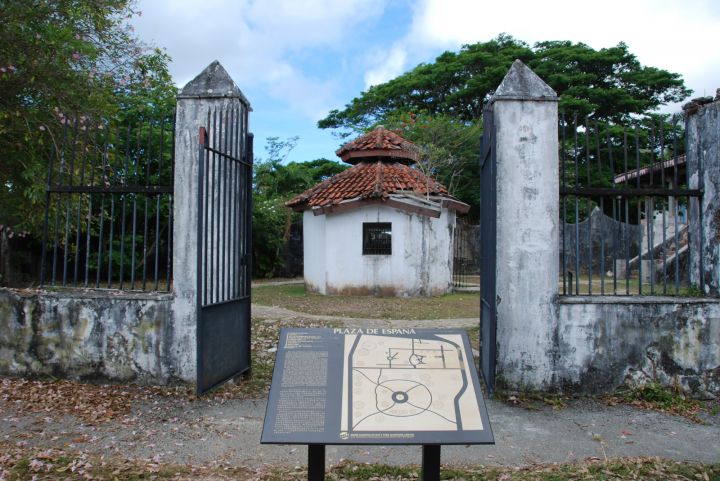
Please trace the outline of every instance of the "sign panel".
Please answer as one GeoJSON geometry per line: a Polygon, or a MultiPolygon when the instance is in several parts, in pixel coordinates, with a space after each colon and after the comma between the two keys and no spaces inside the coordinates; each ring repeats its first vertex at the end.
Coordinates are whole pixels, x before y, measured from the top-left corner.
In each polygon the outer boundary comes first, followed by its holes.
{"type": "Polygon", "coordinates": [[[494,442],[466,331],[457,329],[294,329],[281,329],[275,366],[261,439],[261,443],[296,444],[490,444],[494,442]]]}

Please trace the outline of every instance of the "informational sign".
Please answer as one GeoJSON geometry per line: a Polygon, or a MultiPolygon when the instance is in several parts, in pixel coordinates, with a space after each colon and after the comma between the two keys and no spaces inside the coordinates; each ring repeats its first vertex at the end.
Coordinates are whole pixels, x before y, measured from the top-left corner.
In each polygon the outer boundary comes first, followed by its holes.
{"type": "Polygon", "coordinates": [[[262,443],[289,444],[490,444],[494,442],[466,331],[457,329],[302,329],[281,329],[275,366],[261,439],[262,443]]]}

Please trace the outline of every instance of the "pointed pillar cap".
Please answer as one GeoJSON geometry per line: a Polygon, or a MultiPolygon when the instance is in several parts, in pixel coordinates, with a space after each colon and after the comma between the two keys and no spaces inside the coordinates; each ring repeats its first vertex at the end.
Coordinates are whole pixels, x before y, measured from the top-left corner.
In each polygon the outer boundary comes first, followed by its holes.
{"type": "Polygon", "coordinates": [[[558,101],[557,93],[536,74],[520,60],[516,59],[493,96],[491,102],[498,100],[535,100],[558,101]]]}
{"type": "Polygon", "coordinates": [[[219,61],[215,60],[193,79],[184,86],[177,97],[178,99],[189,98],[239,98],[251,111],[249,102],[242,92],[219,61]]]}

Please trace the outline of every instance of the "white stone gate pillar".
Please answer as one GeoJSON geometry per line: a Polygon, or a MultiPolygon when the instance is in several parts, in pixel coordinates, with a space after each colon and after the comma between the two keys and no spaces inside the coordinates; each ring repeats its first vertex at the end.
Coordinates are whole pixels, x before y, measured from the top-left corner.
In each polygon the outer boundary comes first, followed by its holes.
{"type": "Polygon", "coordinates": [[[497,177],[497,254],[496,275],[497,329],[497,381],[499,386],[514,389],[543,389],[549,387],[553,373],[554,360],[553,337],[557,324],[555,303],[558,295],[559,255],[558,99],[556,93],[521,61],[516,59],[491,100],[496,131],[497,177]]]}
{"type": "Polygon", "coordinates": [[[174,333],[175,342],[172,348],[172,355],[177,357],[177,377],[185,381],[194,382],[196,377],[197,279],[197,239],[198,219],[197,215],[198,197],[199,127],[207,127],[208,112],[215,109],[219,111],[231,107],[240,107],[241,102],[248,103],[241,91],[219,62],[214,61],[183,88],[177,98],[175,132],[173,239],[174,333]]]}

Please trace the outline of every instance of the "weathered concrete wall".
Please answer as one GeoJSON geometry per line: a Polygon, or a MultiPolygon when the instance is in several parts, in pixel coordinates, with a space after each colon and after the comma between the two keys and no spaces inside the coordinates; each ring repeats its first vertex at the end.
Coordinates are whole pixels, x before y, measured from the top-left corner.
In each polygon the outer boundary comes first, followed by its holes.
{"type": "Polygon", "coordinates": [[[680,386],[687,392],[700,397],[711,397],[720,393],[720,303],[714,300],[638,297],[562,297],[558,305],[558,322],[551,334],[553,363],[546,375],[550,377],[553,389],[586,393],[601,393],[611,391],[622,385],[634,385],[652,380],[667,386],[680,386]]]}
{"type": "Polygon", "coordinates": [[[371,205],[339,214],[329,214],[314,216],[309,210],[304,213],[305,278],[308,289],[324,294],[345,294],[403,296],[426,296],[441,295],[451,291],[452,255],[452,242],[455,219],[454,211],[443,208],[439,219],[409,213],[384,206],[371,205]],[[363,222],[390,222],[392,226],[392,255],[362,255],[362,226],[363,222]]]}
{"type": "Polygon", "coordinates": [[[689,113],[686,119],[687,153],[687,164],[689,179],[689,187],[704,189],[702,205],[693,199],[690,203],[689,223],[691,233],[703,231],[703,237],[690,236],[690,262],[691,282],[699,286],[702,285],[706,294],[720,298],[720,177],[718,173],[720,169],[720,100],[699,107],[696,111],[689,113]],[[702,211],[702,222],[698,229],[697,224],[701,222],[700,211],[702,211]]]}
{"type": "Polygon", "coordinates": [[[75,378],[100,378],[114,380],[162,383],[183,378],[183,356],[178,356],[173,347],[178,343],[172,320],[172,295],[90,293],[77,291],[53,292],[0,289],[0,375],[51,375],[75,378]]]}
{"type": "Polygon", "coordinates": [[[552,336],[556,322],[555,301],[558,294],[559,254],[558,250],[559,228],[558,206],[559,200],[558,168],[557,97],[554,91],[518,60],[513,65],[492,99],[496,131],[497,177],[497,251],[496,280],[497,336],[497,373],[514,386],[544,389],[552,385],[550,374],[553,365],[552,336]]]}

